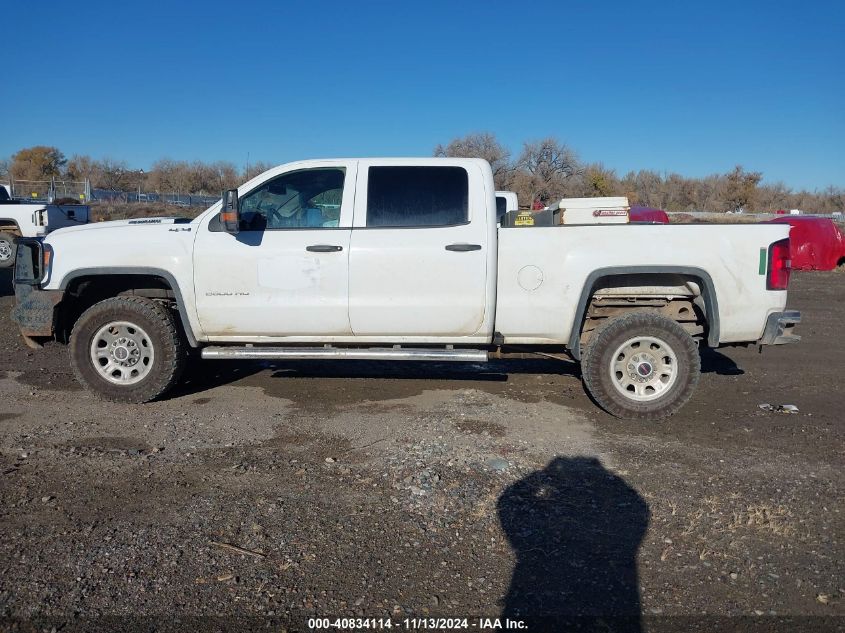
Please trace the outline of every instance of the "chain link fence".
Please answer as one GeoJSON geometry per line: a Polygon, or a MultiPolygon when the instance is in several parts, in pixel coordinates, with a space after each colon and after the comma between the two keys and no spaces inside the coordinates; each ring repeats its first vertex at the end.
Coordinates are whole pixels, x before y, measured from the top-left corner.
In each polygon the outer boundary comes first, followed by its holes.
{"type": "Polygon", "coordinates": [[[72,199],[81,203],[96,201],[128,203],[154,203],[185,207],[208,207],[217,202],[221,196],[197,194],[146,192],[140,188],[129,191],[92,188],[90,181],[32,180],[15,180],[10,183],[11,194],[13,198],[38,202],[62,199],[72,199]]]}
{"type": "Polygon", "coordinates": [[[90,201],[103,201],[129,203],[161,203],[181,207],[208,207],[217,202],[221,196],[196,195],[192,194],[164,193],[137,191],[117,191],[102,189],[91,189],[90,196],[90,201]]]}
{"type": "Polygon", "coordinates": [[[81,202],[86,202],[90,197],[90,185],[88,181],[28,180],[12,180],[10,184],[11,194],[13,198],[40,202],[50,200],[63,199],[71,199],[81,202]]]}

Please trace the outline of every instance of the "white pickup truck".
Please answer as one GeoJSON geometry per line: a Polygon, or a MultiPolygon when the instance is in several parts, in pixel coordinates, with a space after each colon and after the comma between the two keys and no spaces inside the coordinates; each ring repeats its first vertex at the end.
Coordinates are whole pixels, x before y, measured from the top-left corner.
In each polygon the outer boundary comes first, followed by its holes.
{"type": "Polygon", "coordinates": [[[699,346],[788,343],[799,339],[791,332],[801,315],[785,310],[789,269],[788,225],[611,225],[497,226],[495,189],[490,167],[484,160],[451,158],[369,159],[308,160],[279,166],[252,179],[193,220],[150,219],[107,222],[59,230],[43,239],[21,240],[15,276],[16,305],[13,317],[32,346],[50,337],[69,342],[72,365],[81,384],[109,400],[140,403],[162,396],[178,379],[191,347],[204,359],[365,359],[480,362],[512,354],[566,355],[581,361],[584,384],[597,403],[615,416],[654,420],[674,413],[691,396],[700,372],[699,346]]]}
{"type": "Polygon", "coordinates": [[[14,266],[16,249],[15,237],[32,237],[45,236],[48,232],[64,227],[85,224],[89,221],[89,209],[88,205],[68,204],[49,204],[24,202],[13,199],[7,186],[0,184],[0,269],[14,266]]]}

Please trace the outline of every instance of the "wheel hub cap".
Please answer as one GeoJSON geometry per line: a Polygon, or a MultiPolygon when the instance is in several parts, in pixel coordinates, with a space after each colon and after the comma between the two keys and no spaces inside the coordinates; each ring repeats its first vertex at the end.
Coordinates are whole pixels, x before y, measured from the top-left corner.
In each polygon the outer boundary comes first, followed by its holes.
{"type": "Polygon", "coordinates": [[[137,383],[147,375],[152,367],[154,356],[152,341],[145,331],[137,325],[129,322],[122,321],[108,323],[98,330],[91,342],[90,353],[92,364],[102,378],[114,384],[127,385],[137,383]]]}
{"type": "Polygon", "coordinates": [[[675,384],[677,376],[677,355],[665,341],[654,337],[641,336],[629,339],[618,347],[610,362],[609,371],[612,382],[616,390],[628,399],[640,402],[654,400],[664,394],[675,384]]]}
{"type": "Polygon", "coordinates": [[[12,252],[11,245],[5,240],[0,240],[0,261],[5,261],[11,258],[12,252]]]}
{"type": "Polygon", "coordinates": [[[112,342],[111,347],[111,355],[115,362],[123,366],[134,366],[140,359],[141,354],[138,345],[134,340],[123,337],[112,342]]]}

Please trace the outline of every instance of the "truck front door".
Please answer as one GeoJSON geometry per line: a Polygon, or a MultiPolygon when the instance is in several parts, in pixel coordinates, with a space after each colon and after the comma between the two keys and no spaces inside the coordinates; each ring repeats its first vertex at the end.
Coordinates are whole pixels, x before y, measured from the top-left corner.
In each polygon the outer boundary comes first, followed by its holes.
{"type": "Polygon", "coordinates": [[[213,340],[248,340],[257,337],[318,337],[351,335],[348,313],[348,265],[356,164],[349,162],[281,173],[240,196],[241,221],[240,232],[234,235],[223,232],[216,214],[200,227],[194,250],[195,287],[198,316],[205,334],[213,340]]]}

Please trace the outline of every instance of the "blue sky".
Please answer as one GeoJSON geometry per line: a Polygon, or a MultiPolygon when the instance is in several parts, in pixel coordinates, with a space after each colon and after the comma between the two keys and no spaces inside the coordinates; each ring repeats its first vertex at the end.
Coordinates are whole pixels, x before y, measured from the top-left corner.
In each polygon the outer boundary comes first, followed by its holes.
{"type": "Polygon", "coordinates": [[[56,145],[68,156],[76,153],[127,160],[134,167],[148,168],[156,158],[227,160],[243,166],[247,158],[277,163],[303,158],[335,156],[429,155],[436,144],[473,131],[491,131],[517,155],[523,141],[552,135],[569,144],[586,161],[599,161],[621,173],[640,167],[697,176],[726,171],[736,164],[764,172],[765,180],[812,190],[830,185],[845,186],[845,4],[834,2],[492,2],[297,2],[41,3],[17,1],[3,9],[4,32],[0,42],[6,86],[0,101],[0,158],[32,144],[56,145]]]}

